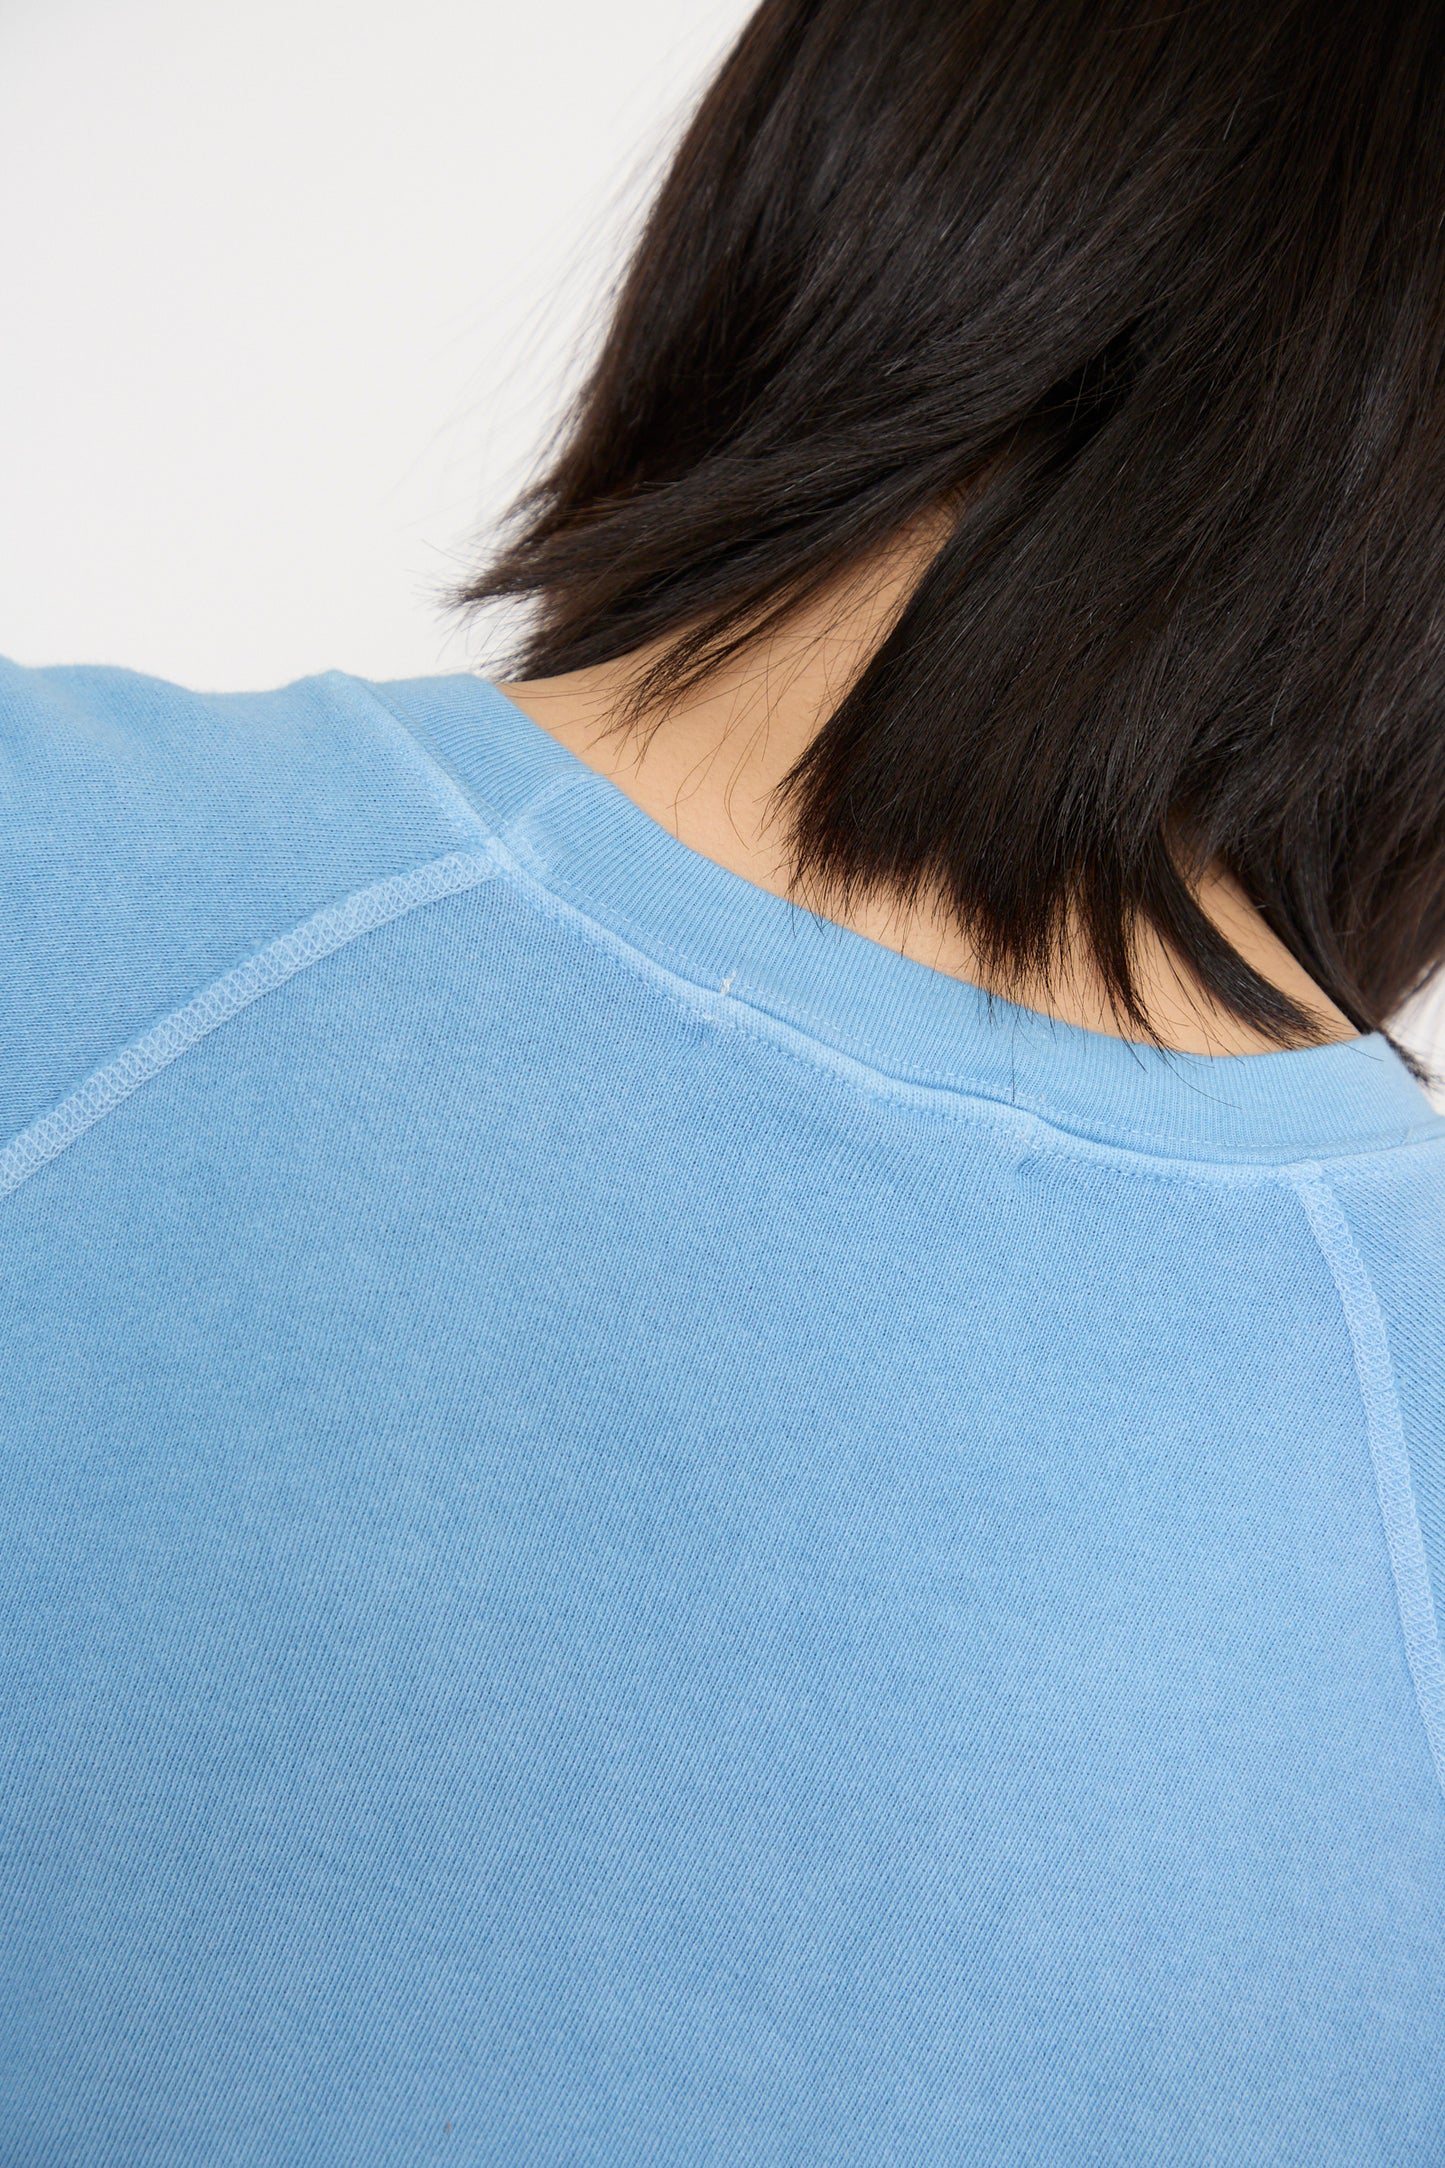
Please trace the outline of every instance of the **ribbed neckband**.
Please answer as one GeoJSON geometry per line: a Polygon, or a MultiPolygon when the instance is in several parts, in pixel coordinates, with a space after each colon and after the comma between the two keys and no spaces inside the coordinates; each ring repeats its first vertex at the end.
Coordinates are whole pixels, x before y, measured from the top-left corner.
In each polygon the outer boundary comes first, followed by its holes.
{"type": "Polygon", "coordinates": [[[993,997],[759,888],[682,844],[485,680],[466,674],[390,682],[367,687],[442,765],[525,872],[574,909],[689,983],[735,1000],[890,1078],[1013,1105],[1080,1137],[1167,1157],[1223,1161],[1306,1162],[1445,1136],[1445,1124],[1386,1040],[1378,1034],[1315,1049],[1217,1058],[1170,1052],[1091,1031],[993,997]]]}

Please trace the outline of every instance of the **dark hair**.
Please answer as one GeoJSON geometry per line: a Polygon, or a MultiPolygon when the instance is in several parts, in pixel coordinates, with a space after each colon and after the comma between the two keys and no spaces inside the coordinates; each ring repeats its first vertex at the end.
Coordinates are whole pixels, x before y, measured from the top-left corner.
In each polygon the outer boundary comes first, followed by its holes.
{"type": "Polygon", "coordinates": [[[1118,1014],[1153,1035],[1130,968],[1130,925],[1152,922],[1220,1003],[1281,1045],[1317,1037],[1308,1014],[1243,962],[1194,902],[1186,877],[1222,862],[1312,978],[1360,1030],[1377,1029],[1445,956],[1445,13],[1440,0],[767,0],[747,26],[686,131],[619,288],[605,343],[540,479],[520,501],[492,562],[450,597],[455,607],[526,595],[535,604],[518,674],[556,675],[668,641],[627,716],[691,683],[933,507],[961,506],[893,629],[783,786],[796,879],[836,894],[940,895],[996,972],[1049,975],[1063,927],[1081,928],[1118,1014]]]}

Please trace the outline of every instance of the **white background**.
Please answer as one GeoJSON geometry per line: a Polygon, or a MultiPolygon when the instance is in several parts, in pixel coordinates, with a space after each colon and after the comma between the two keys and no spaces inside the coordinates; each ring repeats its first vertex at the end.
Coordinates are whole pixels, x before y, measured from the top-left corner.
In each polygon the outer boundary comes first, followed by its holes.
{"type": "Polygon", "coordinates": [[[265,687],[332,665],[375,677],[466,666],[471,648],[437,613],[435,590],[476,555],[467,546],[503,506],[537,450],[657,166],[712,66],[751,11],[748,0],[139,0],[4,0],[0,8],[0,652],[23,662],[107,660],[209,688],[265,687]]]}
{"type": "MultiPolygon", "coordinates": [[[[223,0],[4,0],[0,40],[0,652],[22,662],[113,661],[208,689],[269,686],[331,666],[376,678],[466,667],[488,654],[482,635],[440,615],[437,591],[476,558],[475,543],[527,473],[579,364],[650,183],[709,70],[752,9],[747,0],[223,0]]],[[[1428,1030],[1445,1065],[1445,995],[1428,1030]]]]}

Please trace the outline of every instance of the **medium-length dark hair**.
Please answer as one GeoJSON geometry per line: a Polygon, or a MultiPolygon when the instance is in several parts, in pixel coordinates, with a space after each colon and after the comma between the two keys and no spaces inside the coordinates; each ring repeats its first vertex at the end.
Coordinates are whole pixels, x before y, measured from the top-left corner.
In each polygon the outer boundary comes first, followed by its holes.
{"type": "Polygon", "coordinates": [[[450,597],[457,607],[527,596],[534,607],[517,674],[557,675],[666,643],[627,711],[633,724],[930,511],[957,505],[945,538],[887,637],[782,786],[796,883],[817,893],[937,896],[1008,983],[1051,974],[1065,929],[1081,930],[1119,1016],[1153,1036],[1131,966],[1131,926],[1152,923],[1222,1005],[1281,1045],[1312,1039],[1309,1016],[1245,963],[1194,902],[1189,883],[1210,862],[1227,867],[1315,982],[1360,1030],[1378,1029],[1445,956],[1445,12],[1440,0],[766,0],[706,92],[658,193],[587,383],[489,563],[450,597]]]}

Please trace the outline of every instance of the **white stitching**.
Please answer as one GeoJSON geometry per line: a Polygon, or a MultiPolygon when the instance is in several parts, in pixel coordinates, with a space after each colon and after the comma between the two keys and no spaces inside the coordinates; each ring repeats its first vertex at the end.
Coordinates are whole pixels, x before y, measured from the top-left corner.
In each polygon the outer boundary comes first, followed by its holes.
{"type": "Polygon", "coordinates": [[[1335,1193],[1316,1167],[1290,1178],[1337,1289],[1352,1342],[1378,1496],[1409,1667],[1437,1776],[1445,1792],[1445,1666],[1429,1577],[1429,1565],[1414,1503],[1408,1453],[1385,1324],[1370,1277],[1335,1193]]]}
{"type": "Polygon", "coordinates": [[[0,1196],[10,1193],[151,1077],[247,1005],[365,933],[422,905],[469,889],[497,874],[496,857],[486,854],[453,853],[404,874],[395,875],[321,911],[240,964],[137,1039],[47,1113],[35,1120],[0,1152],[0,1196]]]}

